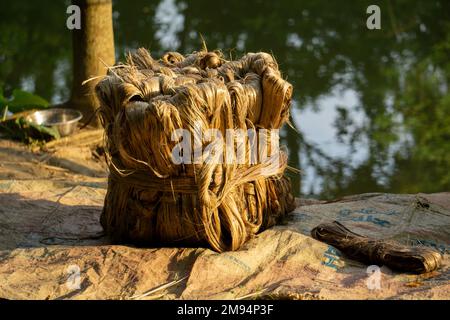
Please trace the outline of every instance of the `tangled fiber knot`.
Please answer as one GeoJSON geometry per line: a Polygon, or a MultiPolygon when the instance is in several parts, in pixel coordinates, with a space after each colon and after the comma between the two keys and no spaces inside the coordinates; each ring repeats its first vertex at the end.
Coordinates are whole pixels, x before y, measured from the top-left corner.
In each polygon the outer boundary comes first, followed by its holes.
{"type": "MultiPolygon", "coordinates": [[[[272,129],[279,129],[288,119],[293,86],[282,78],[275,59],[267,53],[249,53],[235,61],[226,61],[219,52],[200,51],[184,56],[176,52],[168,52],[158,60],[153,59],[146,49],[138,49],[135,53],[127,55],[127,63],[109,68],[108,74],[95,88],[100,104],[100,118],[105,129],[106,151],[110,172],[101,223],[107,233],[117,242],[130,242],[143,245],[206,246],[219,252],[238,249],[243,243],[258,232],[275,224],[295,207],[289,180],[283,175],[287,165],[287,153],[267,146],[271,160],[251,161],[251,146],[258,143],[259,139],[246,137],[243,141],[232,142],[236,148],[245,148],[245,162],[231,162],[204,161],[207,156],[215,158],[218,153],[203,154],[189,163],[173,163],[173,151],[179,140],[174,139],[174,132],[183,128],[204,138],[208,129],[217,129],[225,138],[227,129],[251,129],[271,135],[272,129]]],[[[193,149],[205,149],[210,144],[222,144],[221,140],[210,142],[193,138],[193,149]]]]}

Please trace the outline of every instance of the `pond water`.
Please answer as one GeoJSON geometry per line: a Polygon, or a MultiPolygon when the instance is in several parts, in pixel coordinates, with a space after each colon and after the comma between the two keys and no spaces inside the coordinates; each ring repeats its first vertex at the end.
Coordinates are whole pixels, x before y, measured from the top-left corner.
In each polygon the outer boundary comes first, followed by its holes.
{"type": "MultiPolygon", "coordinates": [[[[121,59],[127,50],[148,47],[156,57],[168,49],[186,53],[200,49],[202,35],[209,49],[220,48],[227,56],[238,57],[245,52],[265,51],[273,53],[286,77],[294,86],[294,101],[292,107],[292,122],[297,129],[285,128],[282,139],[290,151],[290,165],[301,170],[301,174],[291,174],[296,195],[329,198],[365,192],[388,192],[403,193],[450,191],[450,1],[376,1],[381,10],[381,30],[368,30],[366,26],[366,9],[373,1],[242,1],[116,0],[114,4],[114,26],[117,58],[121,59]]],[[[71,82],[71,33],[65,28],[67,1],[23,1],[9,1],[0,12],[0,85],[7,96],[15,87],[32,91],[55,103],[68,99],[71,82]]]]}

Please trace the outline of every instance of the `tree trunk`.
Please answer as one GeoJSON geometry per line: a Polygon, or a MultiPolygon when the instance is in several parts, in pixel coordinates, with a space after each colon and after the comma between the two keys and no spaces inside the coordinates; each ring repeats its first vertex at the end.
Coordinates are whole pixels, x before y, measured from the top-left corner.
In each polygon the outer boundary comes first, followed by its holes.
{"type": "Polygon", "coordinates": [[[94,88],[101,78],[94,79],[83,84],[85,80],[104,75],[108,72],[106,67],[114,65],[115,57],[112,15],[112,0],[73,0],[72,3],[79,6],[81,10],[81,30],[74,29],[72,34],[73,44],[73,83],[70,101],[65,104],[69,107],[77,109],[83,113],[83,121],[86,122],[91,119],[91,125],[98,126],[99,122],[97,117],[91,118],[98,107],[98,102],[95,96],[94,88]]]}

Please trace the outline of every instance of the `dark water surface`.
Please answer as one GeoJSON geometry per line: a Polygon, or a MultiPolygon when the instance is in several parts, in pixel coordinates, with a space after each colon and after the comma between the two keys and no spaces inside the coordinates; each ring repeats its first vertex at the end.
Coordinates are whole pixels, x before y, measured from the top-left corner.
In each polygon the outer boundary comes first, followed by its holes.
{"type": "MultiPolygon", "coordinates": [[[[114,4],[114,22],[117,58],[121,59],[126,51],[142,46],[150,48],[155,57],[167,50],[176,50],[185,53],[200,49],[200,33],[210,49],[220,48],[227,56],[238,57],[245,52],[262,50],[273,53],[286,77],[293,83],[295,99],[292,111],[292,120],[298,132],[288,128],[283,133],[283,138],[290,151],[290,164],[304,173],[292,176],[296,193],[326,198],[358,193],[383,191],[401,193],[450,191],[450,1],[325,1],[321,0],[299,1],[240,1],[116,0],[114,4]],[[368,30],[366,26],[366,9],[372,3],[381,7],[381,30],[368,30]]],[[[8,96],[16,87],[30,90],[56,103],[68,99],[71,80],[71,33],[65,28],[67,1],[20,1],[2,1],[0,16],[0,86],[8,96]]]]}

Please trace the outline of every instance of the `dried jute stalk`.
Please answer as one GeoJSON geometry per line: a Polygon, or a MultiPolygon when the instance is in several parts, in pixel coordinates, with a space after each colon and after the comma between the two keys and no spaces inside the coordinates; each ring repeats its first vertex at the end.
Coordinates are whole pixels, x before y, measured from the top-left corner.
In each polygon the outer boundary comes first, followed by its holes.
{"type": "MultiPolygon", "coordinates": [[[[217,129],[225,138],[227,129],[253,129],[260,134],[263,129],[278,129],[288,120],[292,89],[291,84],[284,80],[273,57],[265,53],[249,53],[237,61],[225,61],[219,52],[200,51],[184,56],[176,52],[168,52],[159,60],[154,60],[146,49],[140,49],[128,56],[126,64],[119,64],[110,68],[108,74],[95,88],[100,104],[100,117],[106,133],[106,151],[110,172],[101,223],[107,233],[117,242],[129,242],[146,245],[208,246],[217,251],[236,250],[247,240],[258,232],[273,225],[288,212],[294,210],[294,199],[291,194],[289,180],[283,175],[287,165],[287,156],[285,152],[267,147],[276,161],[251,161],[250,147],[260,140],[248,137],[233,144],[237,148],[244,148],[245,162],[195,161],[191,163],[174,163],[172,153],[179,140],[173,139],[177,129],[186,129],[205,138],[208,129],[217,129]]],[[[208,145],[222,143],[214,140],[206,141],[191,141],[194,149],[200,145],[203,151],[208,145]]],[[[270,130],[265,133],[269,139],[272,134],[270,130]]],[[[209,157],[219,156],[212,152],[209,157]]],[[[203,156],[196,160],[206,160],[203,156]]]]}

